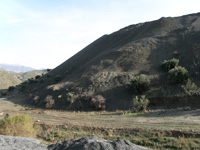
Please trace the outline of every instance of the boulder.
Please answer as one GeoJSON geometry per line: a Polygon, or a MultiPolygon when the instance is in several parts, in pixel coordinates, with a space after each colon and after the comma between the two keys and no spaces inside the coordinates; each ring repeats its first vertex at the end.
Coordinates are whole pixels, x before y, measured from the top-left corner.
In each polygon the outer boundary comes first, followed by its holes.
{"type": "Polygon", "coordinates": [[[47,146],[40,143],[40,141],[36,139],[31,138],[19,137],[8,136],[0,135],[0,150],[47,150],[47,146]]]}
{"type": "Polygon", "coordinates": [[[85,137],[78,139],[74,139],[58,143],[54,144],[48,146],[48,150],[149,150],[151,149],[147,148],[140,146],[134,144],[127,140],[120,139],[112,141],[102,139],[95,137],[85,137]]]}

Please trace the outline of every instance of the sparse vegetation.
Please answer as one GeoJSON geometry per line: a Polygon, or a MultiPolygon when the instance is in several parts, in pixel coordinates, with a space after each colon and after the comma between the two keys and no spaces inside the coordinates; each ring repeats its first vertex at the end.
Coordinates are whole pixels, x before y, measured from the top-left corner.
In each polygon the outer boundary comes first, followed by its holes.
{"type": "Polygon", "coordinates": [[[67,102],[67,103],[71,104],[70,105],[74,103],[77,97],[73,94],[73,93],[70,92],[66,93],[67,100],[66,98],[67,102]]]}
{"type": "Polygon", "coordinates": [[[168,74],[170,74],[168,76],[170,81],[174,83],[183,83],[188,80],[189,77],[188,72],[184,67],[178,66],[180,67],[176,67],[173,69],[169,70],[168,74]]]}
{"type": "Polygon", "coordinates": [[[131,89],[134,94],[143,94],[141,93],[145,92],[150,89],[150,80],[148,76],[143,74],[140,75],[135,77],[131,82],[131,89]]]}
{"type": "Polygon", "coordinates": [[[143,111],[145,112],[147,107],[149,103],[149,100],[143,95],[142,97],[141,95],[141,99],[140,97],[139,99],[137,95],[133,100],[133,109],[137,112],[142,112],[140,111],[144,112],[143,111]]]}
{"type": "Polygon", "coordinates": [[[170,60],[164,60],[164,61],[161,66],[162,66],[163,69],[167,71],[168,71],[178,66],[179,60],[174,58],[170,60]]]}
{"type": "Polygon", "coordinates": [[[47,109],[51,109],[53,106],[55,102],[53,98],[53,96],[49,95],[47,95],[45,99],[46,104],[45,107],[47,109]]]}
{"type": "Polygon", "coordinates": [[[20,87],[23,92],[26,88],[28,86],[26,85],[28,84],[23,83],[25,84],[20,84],[20,87]]]}
{"type": "Polygon", "coordinates": [[[23,114],[16,114],[16,115],[8,117],[8,118],[0,120],[0,134],[5,135],[16,136],[31,137],[35,137],[36,135],[36,133],[34,127],[34,123],[31,118],[27,115],[23,114]]]}
{"type": "Polygon", "coordinates": [[[29,84],[30,84],[34,83],[34,79],[33,78],[29,78],[31,79],[28,79],[29,84]]]}
{"type": "Polygon", "coordinates": [[[11,91],[15,89],[15,87],[14,86],[10,86],[8,89],[8,91],[11,91]]]}
{"type": "Polygon", "coordinates": [[[186,94],[191,96],[192,95],[199,95],[200,94],[200,90],[194,82],[192,82],[189,78],[185,85],[182,85],[182,87],[184,90],[186,94]]]}
{"type": "Polygon", "coordinates": [[[105,110],[105,106],[106,108],[105,104],[106,100],[103,96],[99,95],[96,96],[91,99],[91,104],[94,108],[96,110],[105,110]]]}
{"type": "Polygon", "coordinates": [[[34,79],[38,79],[42,76],[38,75],[34,77],[36,78],[34,79]]]}

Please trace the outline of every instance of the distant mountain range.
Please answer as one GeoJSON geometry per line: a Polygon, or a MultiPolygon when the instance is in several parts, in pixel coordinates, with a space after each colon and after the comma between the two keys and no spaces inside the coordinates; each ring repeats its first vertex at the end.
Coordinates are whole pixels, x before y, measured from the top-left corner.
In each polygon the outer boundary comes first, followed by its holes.
{"type": "Polygon", "coordinates": [[[18,73],[21,72],[26,72],[36,70],[38,70],[30,67],[19,65],[4,64],[0,64],[0,68],[1,68],[7,71],[10,71],[18,73]]]}

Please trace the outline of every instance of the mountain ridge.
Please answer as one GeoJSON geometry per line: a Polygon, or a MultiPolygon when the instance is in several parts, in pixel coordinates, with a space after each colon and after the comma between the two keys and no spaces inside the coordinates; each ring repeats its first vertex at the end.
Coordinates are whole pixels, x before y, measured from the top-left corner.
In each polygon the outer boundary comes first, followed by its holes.
{"type": "Polygon", "coordinates": [[[38,70],[34,68],[21,65],[7,64],[0,64],[0,68],[1,68],[7,71],[10,71],[18,73],[22,72],[26,72],[36,70],[38,70]]]}

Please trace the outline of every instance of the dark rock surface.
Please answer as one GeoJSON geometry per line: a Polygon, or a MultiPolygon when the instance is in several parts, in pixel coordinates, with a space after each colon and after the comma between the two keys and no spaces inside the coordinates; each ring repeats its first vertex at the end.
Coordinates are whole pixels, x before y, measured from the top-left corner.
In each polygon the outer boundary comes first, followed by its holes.
{"type": "Polygon", "coordinates": [[[20,137],[16,137],[0,135],[0,150],[47,150],[47,146],[40,143],[40,141],[36,139],[30,138],[20,137]]]}
{"type": "Polygon", "coordinates": [[[65,141],[60,143],[53,144],[48,146],[48,150],[150,150],[150,149],[139,146],[134,144],[127,140],[123,140],[121,139],[114,141],[110,141],[102,139],[95,137],[85,137],[78,139],[65,141]]]}
{"type": "Polygon", "coordinates": [[[41,144],[39,140],[31,138],[19,137],[8,136],[0,135],[0,150],[151,150],[134,144],[127,140],[123,140],[121,139],[114,141],[110,141],[102,139],[95,137],[85,137],[78,139],[70,140],[54,144],[49,145],[49,146],[41,144]]]}

